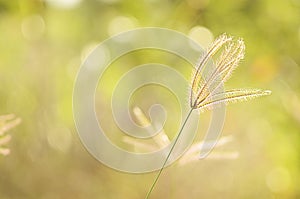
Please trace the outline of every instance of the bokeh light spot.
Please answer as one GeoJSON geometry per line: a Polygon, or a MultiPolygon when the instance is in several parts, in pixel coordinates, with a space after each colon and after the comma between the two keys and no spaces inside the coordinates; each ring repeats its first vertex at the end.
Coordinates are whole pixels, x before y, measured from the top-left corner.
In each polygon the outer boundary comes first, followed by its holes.
{"type": "Polygon", "coordinates": [[[274,79],[279,72],[279,68],[278,64],[276,60],[273,56],[264,56],[257,58],[254,62],[251,67],[252,72],[256,79],[262,82],[268,82],[274,79]]]}
{"type": "Polygon", "coordinates": [[[71,9],[77,7],[81,2],[81,0],[45,0],[46,2],[47,3],[52,6],[59,8],[66,9],[71,9]]]}
{"type": "Polygon", "coordinates": [[[87,68],[90,70],[97,70],[99,66],[101,66],[105,64],[108,59],[109,61],[110,55],[109,51],[104,45],[96,47],[97,45],[94,43],[90,43],[92,44],[87,45],[84,49],[81,56],[82,62],[86,61],[87,68]],[[89,55],[89,59],[86,60],[86,59],[89,55]],[[92,55],[91,53],[92,51],[92,55]]]}
{"type": "Polygon", "coordinates": [[[210,30],[204,27],[200,26],[195,26],[189,31],[188,36],[196,42],[202,46],[200,47],[207,48],[208,48],[211,43],[212,43],[213,39],[213,35],[210,30]]]}
{"type": "Polygon", "coordinates": [[[108,30],[108,34],[111,36],[115,35],[121,32],[130,30],[136,28],[138,24],[137,19],[130,17],[119,16],[112,19],[112,20],[109,25],[108,30]]]}
{"type": "Polygon", "coordinates": [[[286,191],[289,187],[291,182],[291,177],[289,172],[286,168],[280,167],[276,167],[278,168],[275,168],[268,173],[266,177],[266,183],[270,190],[277,193],[286,191]]]}
{"type": "Polygon", "coordinates": [[[98,43],[96,42],[91,42],[87,44],[86,44],[83,49],[81,53],[80,60],[81,58],[81,62],[85,62],[84,61],[95,48],[97,47],[98,43]]]}
{"type": "Polygon", "coordinates": [[[23,19],[22,23],[21,28],[22,33],[25,39],[30,40],[36,40],[40,39],[43,34],[45,30],[45,24],[43,18],[39,15],[33,15],[23,19]]]}

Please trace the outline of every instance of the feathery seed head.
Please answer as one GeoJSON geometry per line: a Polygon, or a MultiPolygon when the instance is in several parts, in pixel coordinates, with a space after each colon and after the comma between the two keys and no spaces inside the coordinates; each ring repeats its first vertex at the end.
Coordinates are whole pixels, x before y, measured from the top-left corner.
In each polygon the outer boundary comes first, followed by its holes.
{"type": "Polygon", "coordinates": [[[252,90],[246,89],[237,89],[239,90],[226,91],[220,94],[221,93],[217,93],[219,88],[231,77],[232,73],[237,67],[239,63],[244,57],[245,51],[245,47],[244,43],[242,39],[233,40],[233,38],[226,35],[227,34],[222,34],[213,42],[211,46],[203,55],[200,59],[196,66],[193,76],[191,85],[190,100],[190,104],[191,108],[196,109],[200,108],[204,110],[211,107],[216,104],[232,102],[246,100],[256,97],[270,94],[270,91],[264,91],[256,89],[252,90]],[[223,49],[220,55],[217,59],[215,67],[211,73],[204,72],[208,66],[208,62],[222,47],[223,49]]]}

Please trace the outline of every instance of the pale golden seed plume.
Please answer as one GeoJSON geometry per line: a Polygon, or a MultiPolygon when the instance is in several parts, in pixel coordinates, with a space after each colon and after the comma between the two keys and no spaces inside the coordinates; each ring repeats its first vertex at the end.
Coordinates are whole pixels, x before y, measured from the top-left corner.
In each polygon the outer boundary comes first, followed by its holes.
{"type": "Polygon", "coordinates": [[[272,92],[268,90],[252,89],[232,89],[234,90],[229,90],[222,93],[217,93],[213,95],[206,101],[197,107],[198,109],[199,107],[200,111],[203,111],[214,108],[214,105],[222,104],[226,104],[238,102],[246,101],[262,96],[270,95],[271,93],[272,92]]]}
{"type": "Polygon", "coordinates": [[[190,101],[190,105],[192,109],[197,109],[199,108],[203,110],[211,109],[214,105],[223,103],[226,104],[231,102],[242,101],[270,94],[270,91],[265,91],[257,89],[240,89],[236,90],[226,91],[222,93],[217,93],[219,88],[231,77],[232,73],[237,67],[239,63],[244,57],[245,51],[245,47],[244,43],[242,39],[234,40],[230,37],[224,34],[214,41],[212,45],[202,57],[197,65],[196,71],[194,73],[191,86],[190,101]],[[209,59],[213,59],[213,55],[215,55],[223,46],[223,50],[219,58],[217,59],[214,70],[211,72],[203,72],[207,65],[209,59]]]}
{"type": "Polygon", "coordinates": [[[212,44],[210,48],[203,54],[196,65],[195,69],[193,73],[191,88],[190,100],[191,106],[193,106],[194,100],[193,100],[195,96],[199,93],[199,86],[201,83],[202,85],[204,81],[201,76],[202,76],[203,71],[206,66],[208,62],[218,51],[224,44],[232,40],[232,38],[227,36],[226,34],[223,34],[217,38],[212,44]]]}
{"type": "Polygon", "coordinates": [[[13,128],[19,124],[21,123],[21,119],[19,118],[14,118],[16,117],[12,114],[8,114],[10,115],[6,115],[0,116],[0,136],[4,134],[7,131],[13,128]]]}
{"type": "MultiPolygon", "coordinates": [[[[160,148],[167,146],[170,142],[170,140],[166,133],[165,132],[163,128],[158,134],[152,137],[153,141],[154,141],[155,145],[151,145],[146,143],[140,143],[134,138],[128,136],[124,136],[123,141],[134,146],[138,152],[138,150],[152,151],[158,148],[157,147],[157,146],[160,148]]],[[[133,109],[133,113],[137,121],[137,123],[143,127],[147,127],[152,125],[151,124],[149,120],[142,110],[138,107],[136,105],[133,109]]],[[[149,134],[151,133],[153,132],[149,132],[149,134]]]]}
{"type": "Polygon", "coordinates": [[[10,149],[5,148],[1,148],[0,146],[0,155],[4,155],[5,156],[10,154],[10,149]]]}
{"type": "MultiPolygon", "coordinates": [[[[164,147],[168,145],[170,142],[170,141],[167,135],[164,131],[163,128],[158,134],[152,137],[152,138],[156,144],[160,147],[164,147]]],[[[147,117],[146,116],[140,108],[136,106],[136,107],[133,108],[133,112],[136,118],[141,126],[145,127],[151,124],[147,117]]]]}
{"type": "Polygon", "coordinates": [[[8,143],[11,139],[11,135],[6,135],[1,137],[0,138],[0,146],[1,146],[8,143]]]}
{"type": "MultiPolygon", "coordinates": [[[[190,90],[190,106],[191,108],[186,117],[163,164],[149,190],[145,199],[149,198],[165,166],[186,124],[194,109],[204,110],[214,108],[214,104],[225,104],[238,101],[243,101],[261,96],[268,95],[272,92],[255,89],[250,90],[248,89],[242,89],[226,91],[219,91],[223,84],[225,82],[229,79],[232,73],[239,63],[244,58],[245,50],[245,46],[243,40],[239,39],[235,41],[230,37],[225,34],[223,34],[213,42],[212,46],[202,55],[193,72],[190,90]],[[216,67],[212,71],[208,70],[211,62],[213,62],[213,57],[223,46],[224,48],[216,62],[216,67]]],[[[200,158],[198,154],[191,153],[181,160],[184,163],[196,160],[200,158]]],[[[233,153],[231,152],[226,154],[215,154],[214,158],[219,159],[225,155],[230,158],[237,158],[239,153],[233,153]]]]}
{"type": "Polygon", "coordinates": [[[7,131],[13,128],[18,125],[21,121],[21,119],[19,118],[15,118],[15,115],[11,114],[7,115],[4,115],[0,116],[0,155],[4,155],[5,156],[9,154],[10,153],[10,149],[7,148],[3,145],[6,145],[11,139],[11,135],[7,134],[5,134],[7,131]]]}
{"type": "MultiPolygon", "coordinates": [[[[210,148],[213,144],[214,146],[214,141],[209,142],[205,141],[201,141],[192,145],[185,153],[180,159],[179,162],[180,165],[184,165],[190,163],[195,162],[200,160],[200,153],[203,149],[208,148],[210,148]]],[[[214,151],[210,153],[207,157],[207,159],[234,159],[238,158],[238,154],[239,155],[237,151],[229,151],[225,152],[220,150],[214,150],[214,151]]],[[[214,147],[215,149],[223,146],[233,141],[233,137],[231,136],[222,136],[224,137],[220,137],[220,138],[214,147]]]]}
{"type": "MultiPolygon", "coordinates": [[[[136,151],[154,151],[158,149],[167,145],[170,141],[163,128],[158,136],[154,136],[154,143],[144,143],[139,141],[135,138],[127,136],[123,136],[123,141],[128,144],[133,145],[136,151]]],[[[200,151],[212,145],[212,142],[207,142],[201,141],[203,142],[198,142],[192,145],[188,151],[182,156],[179,162],[180,165],[184,165],[188,163],[198,161],[199,157],[200,151]]],[[[209,154],[208,159],[232,159],[237,158],[237,152],[233,151],[224,152],[220,151],[216,151],[213,153],[209,154]]],[[[143,112],[139,107],[134,107],[133,110],[134,116],[136,117],[138,124],[144,127],[151,125],[150,121],[148,120],[146,116],[143,112]]],[[[227,144],[233,140],[232,136],[225,136],[220,138],[218,142],[215,146],[217,148],[227,144]]],[[[0,144],[1,146],[1,139],[0,144]]]]}

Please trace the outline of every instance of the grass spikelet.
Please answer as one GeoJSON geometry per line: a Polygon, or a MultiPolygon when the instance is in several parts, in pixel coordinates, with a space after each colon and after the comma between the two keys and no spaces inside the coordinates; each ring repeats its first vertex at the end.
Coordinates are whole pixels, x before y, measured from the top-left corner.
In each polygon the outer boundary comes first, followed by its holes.
{"type": "Polygon", "coordinates": [[[4,155],[5,156],[9,154],[10,153],[10,149],[9,149],[4,146],[5,145],[11,140],[11,135],[6,134],[7,131],[13,128],[19,124],[20,124],[21,120],[20,118],[15,118],[15,115],[11,114],[7,115],[4,115],[0,116],[0,155],[4,155]]]}
{"type": "Polygon", "coordinates": [[[214,108],[214,105],[223,104],[235,103],[237,102],[248,101],[248,100],[267,95],[271,95],[271,91],[267,90],[253,89],[232,89],[234,90],[230,90],[220,93],[213,94],[208,100],[197,107],[198,109],[199,107],[200,111],[210,110],[210,109],[214,108]]]}
{"type": "MultiPolygon", "coordinates": [[[[218,89],[231,77],[232,73],[237,67],[240,62],[244,57],[245,51],[245,46],[242,39],[233,40],[233,38],[223,34],[214,41],[211,46],[200,58],[193,72],[192,77],[190,91],[190,106],[191,108],[184,121],[164,162],[146,196],[146,199],[150,197],[151,193],[161,174],[184,128],[193,110],[198,109],[201,111],[212,109],[216,105],[233,103],[234,102],[245,101],[262,96],[270,95],[272,91],[257,89],[236,89],[220,92],[218,89]],[[220,49],[223,49],[220,54],[220,55],[216,60],[215,68],[211,71],[205,69],[210,69],[208,64],[210,60],[214,60],[214,56],[218,53],[220,49]]],[[[229,154],[229,156],[235,158],[237,154],[229,154]]],[[[198,159],[194,156],[191,156],[190,159],[198,159]]]]}

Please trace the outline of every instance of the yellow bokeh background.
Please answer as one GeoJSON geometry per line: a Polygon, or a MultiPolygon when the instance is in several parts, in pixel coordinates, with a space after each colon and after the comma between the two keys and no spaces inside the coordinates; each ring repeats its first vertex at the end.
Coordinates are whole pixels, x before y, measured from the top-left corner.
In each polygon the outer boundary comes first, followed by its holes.
{"type": "MultiPolygon", "coordinates": [[[[176,163],[165,169],[153,193],[151,198],[228,198],[232,199],[247,198],[300,198],[300,35],[300,0],[229,0],[225,1],[207,0],[56,0],[0,0],[0,115],[13,113],[22,119],[22,123],[8,132],[13,137],[7,146],[11,151],[9,156],[0,156],[0,199],[57,199],[62,198],[83,199],[90,198],[117,199],[126,198],[135,199],[144,198],[157,173],[127,174],[110,169],[94,159],[83,146],[77,134],[72,113],[72,97],[73,87],[80,65],[98,43],[118,33],[140,27],[161,27],[183,32],[205,48],[219,35],[225,32],[235,37],[243,37],[246,47],[246,56],[225,87],[232,88],[252,87],[272,90],[272,95],[251,101],[228,106],[223,136],[233,136],[233,141],[218,149],[219,152],[235,151],[239,154],[238,158],[210,158],[181,165],[176,163]]],[[[103,113],[102,118],[108,131],[117,133],[109,137],[121,146],[128,147],[118,136],[121,132],[114,123],[111,111],[108,107],[113,87],[122,74],[137,65],[152,62],[168,64],[181,72],[186,78],[190,77],[191,67],[181,67],[188,65],[184,60],[165,52],[144,50],[131,53],[117,61],[106,71],[98,91],[96,103],[97,111],[103,113]]],[[[168,135],[173,137],[178,129],[179,114],[175,97],[163,89],[148,86],[144,92],[138,91],[129,102],[133,106],[139,106],[145,113],[155,98],[170,112],[165,128],[168,135]]],[[[200,131],[195,141],[201,140],[209,122],[210,112],[201,115],[200,131]]]]}

